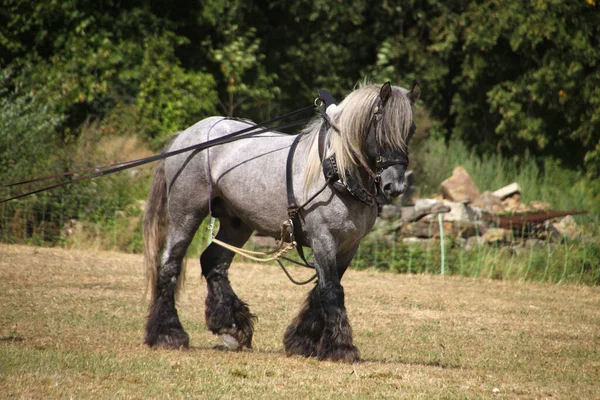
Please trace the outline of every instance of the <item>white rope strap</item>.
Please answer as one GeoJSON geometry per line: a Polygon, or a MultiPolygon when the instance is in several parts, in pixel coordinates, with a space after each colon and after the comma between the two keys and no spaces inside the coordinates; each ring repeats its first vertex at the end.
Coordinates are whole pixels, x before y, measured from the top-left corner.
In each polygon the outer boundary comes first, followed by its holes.
{"type": "Polygon", "coordinates": [[[295,248],[297,244],[293,239],[291,232],[293,228],[292,222],[288,220],[282,223],[281,236],[279,248],[267,252],[263,252],[247,250],[242,248],[236,247],[220,240],[213,236],[212,241],[222,247],[242,256],[257,262],[266,262],[279,260],[284,255],[295,248]],[[284,240],[287,234],[292,240],[288,242],[284,240]]]}
{"type": "Polygon", "coordinates": [[[235,253],[254,261],[260,262],[264,262],[275,261],[296,247],[296,242],[287,242],[284,247],[284,242],[280,243],[279,249],[269,252],[259,252],[247,250],[233,246],[217,239],[213,237],[213,242],[235,253]],[[271,254],[275,254],[270,257],[257,257],[256,255],[264,256],[268,256],[271,254]]]}

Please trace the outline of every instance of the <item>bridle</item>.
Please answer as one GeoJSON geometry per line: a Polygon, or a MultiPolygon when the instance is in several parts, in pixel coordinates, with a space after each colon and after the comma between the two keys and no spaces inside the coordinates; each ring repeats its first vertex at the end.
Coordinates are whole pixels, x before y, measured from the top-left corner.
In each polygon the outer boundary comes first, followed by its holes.
{"type": "MultiPolygon", "coordinates": [[[[404,149],[400,157],[388,157],[383,155],[381,143],[381,129],[378,129],[378,125],[383,119],[387,100],[380,97],[377,104],[373,109],[373,114],[370,120],[366,142],[370,141],[369,139],[374,137],[376,149],[375,165],[373,169],[361,161],[361,165],[369,176],[369,181],[368,186],[373,188],[373,197],[377,205],[381,206],[391,202],[382,187],[381,175],[387,168],[398,165],[408,168],[409,162],[408,148],[404,149]]],[[[413,135],[416,129],[416,126],[412,120],[407,140],[413,135]]],[[[357,157],[357,159],[362,160],[362,159],[357,157]]]]}
{"type": "MultiPolygon", "coordinates": [[[[373,113],[369,122],[365,142],[374,141],[377,153],[374,159],[374,168],[365,163],[356,150],[351,148],[353,154],[369,177],[366,188],[362,187],[357,179],[346,173],[346,179],[342,181],[337,165],[335,155],[324,158],[324,138],[332,124],[325,110],[328,105],[325,99],[319,109],[324,120],[319,136],[319,152],[322,160],[322,167],[325,178],[333,187],[339,191],[348,193],[353,197],[369,206],[389,204],[391,201],[385,193],[382,187],[381,174],[389,167],[401,165],[407,168],[409,163],[408,148],[404,149],[401,157],[387,157],[383,155],[381,144],[381,130],[377,127],[383,119],[386,104],[391,96],[391,85],[389,91],[385,90],[386,83],[373,109],[373,113]]],[[[411,120],[411,124],[407,140],[413,135],[417,127],[411,120]]]]}

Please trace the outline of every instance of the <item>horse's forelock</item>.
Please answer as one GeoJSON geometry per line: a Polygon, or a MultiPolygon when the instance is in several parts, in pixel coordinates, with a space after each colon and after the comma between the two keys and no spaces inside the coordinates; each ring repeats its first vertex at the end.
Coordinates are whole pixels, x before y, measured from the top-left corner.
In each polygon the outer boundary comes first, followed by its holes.
{"type": "Polygon", "coordinates": [[[380,128],[383,134],[380,136],[386,143],[389,146],[393,149],[402,150],[406,150],[408,136],[410,132],[411,124],[413,120],[412,109],[412,105],[405,90],[398,87],[394,87],[392,96],[385,107],[383,120],[380,128]]]}

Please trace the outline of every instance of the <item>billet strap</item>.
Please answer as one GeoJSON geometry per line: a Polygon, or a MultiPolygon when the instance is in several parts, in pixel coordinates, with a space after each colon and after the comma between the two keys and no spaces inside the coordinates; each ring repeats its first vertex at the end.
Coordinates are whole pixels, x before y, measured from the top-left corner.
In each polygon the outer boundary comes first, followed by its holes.
{"type": "Polygon", "coordinates": [[[293,162],[295,151],[304,133],[299,133],[290,146],[286,163],[286,184],[288,207],[288,215],[292,223],[292,231],[297,244],[296,246],[295,246],[300,257],[307,267],[314,268],[314,264],[308,261],[305,256],[300,242],[303,242],[304,236],[300,218],[298,214],[299,208],[297,204],[293,189],[293,162]]]}
{"type": "Polygon", "coordinates": [[[300,140],[304,133],[299,133],[291,144],[286,163],[286,184],[287,192],[288,210],[288,214],[292,217],[292,213],[297,213],[297,208],[296,199],[293,190],[293,160],[296,149],[300,140]]]}
{"type": "MultiPolygon", "coordinates": [[[[298,254],[307,267],[314,268],[314,264],[306,259],[301,242],[307,242],[303,231],[300,217],[298,212],[306,203],[301,206],[297,204],[293,189],[293,160],[296,149],[303,133],[299,133],[293,141],[289,151],[286,163],[286,181],[288,208],[288,215],[293,225],[293,233],[298,243],[296,247],[298,254]]],[[[324,122],[319,132],[318,143],[318,147],[320,158],[323,158],[325,143],[327,132],[331,125],[330,119],[325,110],[334,103],[334,99],[330,92],[324,89],[320,89],[315,104],[319,110],[324,122]],[[321,104],[317,104],[320,100],[321,104]]],[[[328,185],[326,185],[309,200],[310,201],[323,190],[328,185]]]]}

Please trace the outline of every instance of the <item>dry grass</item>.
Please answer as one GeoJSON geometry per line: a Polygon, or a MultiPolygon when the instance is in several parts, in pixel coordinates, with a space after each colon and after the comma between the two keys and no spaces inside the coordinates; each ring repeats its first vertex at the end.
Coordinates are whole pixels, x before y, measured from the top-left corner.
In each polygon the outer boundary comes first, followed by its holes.
{"type": "MultiPolygon", "coordinates": [[[[141,344],[146,306],[142,299],[144,288],[141,258],[137,255],[0,245],[0,398],[155,398],[178,397],[211,398],[512,398],[600,398],[600,292],[599,288],[549,285],[361,271],[350,271],[344,279],[348,311],[364,361],[356,366],[284,356],[280,336],[298,308],[307,288],[293,286],[276,267],[235,263],[230,274],[235,289],[259,316],[253,351],[225,352],[203,324],[204,287],[196,260],[189,260],[187,285],[178,305],[179,313],[192,341],[189,351],[150,350],[141,344]]],[[[293,269],[294,275],[308,275],[308,271],[293,269]]]]}

